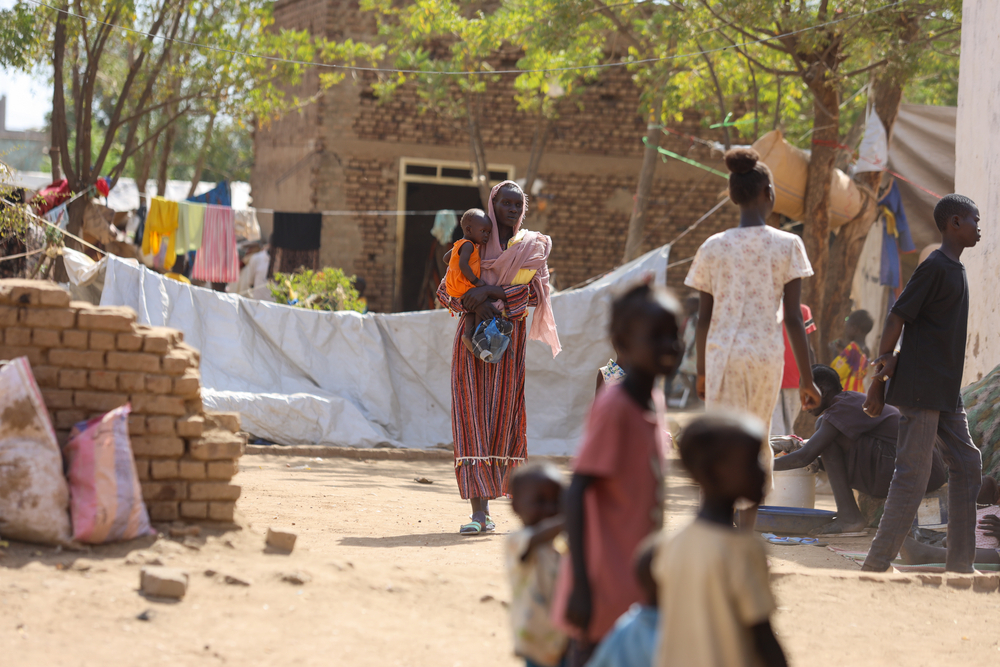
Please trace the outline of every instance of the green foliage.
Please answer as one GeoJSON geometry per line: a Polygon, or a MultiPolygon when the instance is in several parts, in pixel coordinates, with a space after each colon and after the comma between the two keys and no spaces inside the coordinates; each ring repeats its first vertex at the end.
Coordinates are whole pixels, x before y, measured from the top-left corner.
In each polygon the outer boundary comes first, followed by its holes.
{"type": "Polygon", "coordinates": [[[32,56],[37,36],[37,26],[36,15],[30,6],[23,3],[18,3],[11,8],[0,10],[0,67],[20,69],[30,68],[33,64],[32,56]]]}
{"type": "Polygon", "coordinates": [[[334,311],[351,310],[364,313],[366,305],[355,287],[356,277],[347,277],[340,268],[326,268],[319,271],[304,270],[290,274],[275,273],[269,288],[277,303],[315,310],[334,311]]]}
{"type": "Polygon", "coordinates": [[[0,159],[0,201],[0,239],[13,235],[23,240],[28,221],[26,215],[21,208],[7,203],[7,198],[13,193],[14,188],[6,184],[14,181],[14,174],[9,166],[0,159]]]}

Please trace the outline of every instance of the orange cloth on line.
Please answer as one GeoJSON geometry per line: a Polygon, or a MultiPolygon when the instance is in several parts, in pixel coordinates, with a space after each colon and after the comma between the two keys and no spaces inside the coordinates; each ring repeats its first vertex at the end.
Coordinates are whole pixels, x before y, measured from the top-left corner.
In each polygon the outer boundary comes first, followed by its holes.
{"type": "Polygon", "coordinates": [[[469,258],[469,265],[474,274],[478,277],[481,275],[480,270],[481,260],[478,246],[468,239],[462,239],[454,243],[451,253],[448,270],[446,274],[446,289],[449,295],[454,298],[462,297],[468,291],[476,286],[468,280],[460,268],[460,254],[459,250],[463,244],[468,243],[473,244],[473,251],[469,258]]]}
{"type": "Polygon", "coordinates": [[[149,211],[146,218],[142,246],[143,255],[155,255],[159,253],[161,244],[164,240],[167,244],[163,265],[164,269],[169,270],[174,265],[176,257],[175,249],[176,237],[178,226],[178,202],[167,200],[162,197],[154,197],[151,202],[149,211]]]}

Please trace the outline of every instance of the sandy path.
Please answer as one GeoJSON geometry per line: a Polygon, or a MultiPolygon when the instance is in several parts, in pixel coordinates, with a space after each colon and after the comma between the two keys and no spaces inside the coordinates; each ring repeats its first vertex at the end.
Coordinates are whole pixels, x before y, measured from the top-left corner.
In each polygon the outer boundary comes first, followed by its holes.
{"type": "MultiPolygon", "coordinates": [[[[171,665],[400,665],[428,667],[515,665],[503,601],[509,597],[502,569],[501,535],[517,524],[505,500],[494,504],[500,535],[461,539],[455,532],[468,512],[456,493],[448,462],[376,462],[249,456],[242,458],[239,530],[207,530],[188,547],[166,537],[98,548],[86,554],[57,553],[52,549],[12,543],[0,560],[0,665],[171,665]],[[154,558],[189,571],[192,581],[184,601],[174,604],[149,601],[136,593],[140,561],[154,558]],[[293,525],[300,537],[290,557],[262,552],[267,525],[293,525]],[[251,586],[225,585],[224,573],[250,580],[251,586]],[[302,585],[281,581],[286,573],[311,579],[302,585]],[[152,621],[135,619],[143,610],[152,610],[152,621]],[[416,476],[435,480],[434,485],[417,484],[416,476]]],[[[861,581],[848,572],[856,567],[821,547],[782,547],[771,550],[775,571],[805,571],[775,581],[781,608],[774,622],[794,664],[909,665],[992,664],[1000,655],[995,626],[1000,595],[861,581]],[[851,579],[833,579],[820,568],[836,568],[851,579]]],[[[672,472],[669,499],[668,531],[685,524],[694,508],[696,491],[684,478],[672,472]]]]}

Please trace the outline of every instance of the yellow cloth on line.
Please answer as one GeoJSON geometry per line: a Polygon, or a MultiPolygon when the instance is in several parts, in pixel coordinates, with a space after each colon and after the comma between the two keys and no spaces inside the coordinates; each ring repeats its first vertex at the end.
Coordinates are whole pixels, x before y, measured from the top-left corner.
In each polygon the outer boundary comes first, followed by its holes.
{"type": "Polygon", "coordinates": [[[175,247],[178,224],[178,203],[161,197],[154,197],[151,202],[149,211],[146,218],[142,246],[143,255],[155,255],[159,253],[161,245],[165,240],[167,244],[163,268],[168,270],[174,265],[176,257],[175,247]]]}

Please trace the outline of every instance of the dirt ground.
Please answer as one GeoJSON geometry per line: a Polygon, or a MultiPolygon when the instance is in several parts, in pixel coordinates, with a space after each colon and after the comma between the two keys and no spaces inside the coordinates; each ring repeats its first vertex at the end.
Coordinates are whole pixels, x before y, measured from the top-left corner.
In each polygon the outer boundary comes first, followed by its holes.
{"type": "MultiPolygon", "coordinates": [[[[511,667],[521,663],[513,657],[505,603],[509,597],[502,566],[502,535],[517,525],[506,500],[494,503],[499,534],[468,539],[456,533],[469,511],[458,497],[450,462],[359,461],[245,455],[236,482],[243,486],[237,528],[205,530],[197,539],[150,538],[75,553],[15,543],[0,552],[0,664],[15,666],[209,665],[494,666],[511,667]],[[155,561],[186,570],[192,579],[185,599],[174,604],[145,599],[137,591],[141,563],[155,561]],[[292,555],[264,553],[264,535],[269,525],[292,527],[300,536],[292,555]],[[247,581],[249,586],[225,583],[226,574],[247,581]],[[429,485],[413,481],[421,476],[435,482],[429,485]]],[[[908,584],[860,581],[854,564],[822,547],[770,547],[779,607],[774,623],[793,665],[993,665],[1000,656],[1000,635],[996,632],[1000,595],[908,584]]],[[[691,518],[697,491],[674,467],[670,475],[668,530],[676,530],[691,518]]],[[[857,538],[833,543],[864,550],[868,540],[857,538]]]]}

